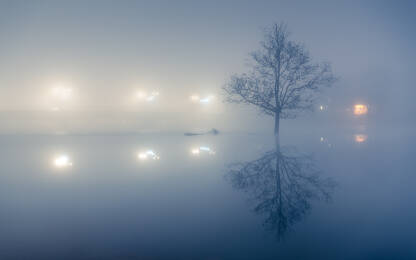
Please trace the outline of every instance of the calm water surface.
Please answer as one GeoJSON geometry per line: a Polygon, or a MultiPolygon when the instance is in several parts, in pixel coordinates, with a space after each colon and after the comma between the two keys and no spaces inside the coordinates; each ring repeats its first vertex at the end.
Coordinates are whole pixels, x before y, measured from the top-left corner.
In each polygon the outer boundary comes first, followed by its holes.
{"type": "Polygon", "coordinates": [[[276,164],[272,136],[260,134],[239,134],[227,133],[216,136],[186,137],[180,134],[57,136],[4,135],[0,137],[0,259],[256,259],[399,259],[416,259],[415,188],[415,143],[411,131],[375,128],[364,131],[358,127],[347,130],[316,129],[302,134],[293,133],[282,136],[283,147],[279,163],[295,170],[294,175],[282,173],[284,185],[277,189],[275,176],[272,169],[276,164]],[[138,156],[151,150],[146,156],[138,156]]]}

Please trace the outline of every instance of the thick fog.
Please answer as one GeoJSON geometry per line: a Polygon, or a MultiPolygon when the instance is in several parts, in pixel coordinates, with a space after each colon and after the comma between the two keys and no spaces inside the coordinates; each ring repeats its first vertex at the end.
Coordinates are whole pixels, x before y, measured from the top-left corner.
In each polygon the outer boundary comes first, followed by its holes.
{"type": "MultiPolygon", "coordinates": [[[[409,1],[182,1],[85,0],[51,1],[0,0],[0,259],[297,259],[416,259],[414,240],[416,211],[413,206],[415,194],[415,96],[414,78],[416,33],[414,29],[416,4],[409,1]],[[272,118],[261,114],[254,107],[227,103],[221,89],[234,73],[248,72],[249,53],[258,49],[265,27],[281,22],[286,22],[292,40],[303,43],[315,62],[331,62],[336,83],[320,93],[312,111],[306,111],[295,119],[280,121],[280,133],[272,118]]],[[[272,106],[273,115],[283,112],[272,106]]]]}
{"type": "Polygon", "coordinates": [[[0,33],[2,37],[0,48],[0,115],[2,122],[0,133],[69,133],[181,131],[214,127],[226,131],[269,131],[272,121],[250,108],[223,103],[221,88],[233,73],[245,72],[249,53],[259,47],[263,28],[274,22],[285,21],[292,33],[292,39],[304,43],[316,62],[329,61],[339,79],[333,88],[324,92],[319,103],[329,107],[324,115],[319,115],[318,111],[308,113],[300,119],[313,121],[317,118],[322,122],[347,122],[352,106],[357,102],[369,105],[371,119],[380,122],[403,120],[413,120],[415,90],[411,71],[415,64],[415,37],[412,14],[415,9],[414,3],[384,1],[364,2],[307,1],[294,3],[289,1],[126,1],[53,1],[2,1],[0,5],[0,33]],[[70,100],[58,105],[51,99],[51,90],[57,86],[66,86],[72,90],[70,100]],[[160,92],[153,104],[137,102],[137,91],[160,92]],[[205,107],[191,103],[189,95],[214,96],[213,102],[205,107]]]}

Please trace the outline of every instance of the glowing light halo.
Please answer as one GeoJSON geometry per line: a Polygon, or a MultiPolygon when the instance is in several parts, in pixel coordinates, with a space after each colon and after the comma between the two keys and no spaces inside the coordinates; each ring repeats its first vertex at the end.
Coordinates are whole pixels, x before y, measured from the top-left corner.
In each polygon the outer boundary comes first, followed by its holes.
{"type": "Polygon", "coordinates": [[[159,160],[160,158],[161,157],[152,150],[147,150],[143,152],[139,152],[137,156],[139,160],[143,161],[148,160],[159,160]]]}
{"type": "Polygon", "coordinates": [[[359,116],[364,115],[368,113],[368,106],[364,104],[357,104],[353,106],[355,107],[354,108],[353,111],[354,115],[359,116]]]}
{"type": "Polygon", "coordinates": [[[199,148],[195,148],[197,149],[192,149],[191,152],[193,155],[199,155],[200,153],[200,152],[199,148]]]}
{"type": "Polygon", "coordinates": [[[202,97],[201,97],[198,95],[195,94],[190,96],[190,100],[194,103],[207,104],[212,102],[215,97],[213,96],[215,95],[209,95],[202,97]]]}
{"type": "Polygon", "coordinates": [[[76,92],[70,83],[55,81],[55,83],[47,83],[48,87],[46,88],[44,93],[43,99],[38,100],[42,102],[42,106],[47,110],[53,112],[58,112],[74,108],[76,105],[76,92]]]}
{"type": "Polygon", "coordinates": [[[363,134],[356,134],[355,136],[354,134],[354,139],[356,143],[362,143],[366,142],[366,141],[368,137],[367,135],[363,134]]]}
{"type": "Polygon", "coordinates": [[[60,84],[52,88],[52,96],[56,99],[62,101],[66,101],[72,98],[73,94],[73,90],[70,88],[60,84]]]}
{"type": "Polygon", "coordinates": [[[151,94],[147,94],[147,92],[143,91],[138,91],[136,95],[137,98],[142,101],[152,102],[160,95],[158,91],[153,91],[149,93],[151,94]]]}
{"type": "Polygon", "coordinates": [[[200,99],[201,98],[197,95],[191,95],[190,98],[191,101],[194,102],[198,102],[200,99]]]}
{"type": "Polygon", "coordinates": [[[73,166],[73,164],[69,157],[70,156],[64,155],[58,155],[60,156],[56,156],[53,161],[53,166],[54,164],[55,168],[62,169],[67,168],[73,166]]]}
{"type": "Polygon", "coordinates": [[[214,155],[217,153],[209,147],[207,146],[200,146],[196,148],[192,148],[191,151],[191,155],[196,156],[198,156],[203,153],[210,155],[214,155]]]}

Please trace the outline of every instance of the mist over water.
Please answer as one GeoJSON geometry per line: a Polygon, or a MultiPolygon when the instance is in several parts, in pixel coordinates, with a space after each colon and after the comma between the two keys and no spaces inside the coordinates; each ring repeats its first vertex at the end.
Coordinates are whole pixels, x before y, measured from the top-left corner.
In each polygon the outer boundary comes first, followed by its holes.
{"type": "Polygon", "coordinates": [[[265,229],[263,224],[267,216],[253,212],[253,202],[249,194],[234,187],[227,176],[230,163],[254,161],[273,148],[271,135],[245,134],[226,134],[215,136],[189,137],[172,134],[157,134],[110,136],[5,136],[1,138],[1,222],[2,258],[17,259],[35,255],[49,260],[58,257],[93,259],[160,257],[164,258],[178,255],[188,258],[268,258],[282,256],[291,259],[315,256],[325,259],[338,258],[361,258],[387,256],[415,256],[410,238],[415,231],[410,223],[416,213],[411,207],[413,175],[415,164],[411,158],[414,136],[398,136],[382,130],[366,132],[366,141],[357,141],[354,131],[339,130],[326,132],[321,137],[316,131],[306,135],[286,134],[284,140],[291,143],[290,147],[296,154],[310,156],[319,171],[320,178],[329,178],[336,183],[330,202],[311,200],[308,212],[288,229],[281,242],[277,242],[275,231],[265,229]],[[72,165],[63,168],[56,167],[55,160],[60,155],[67,155],[72,165]],[[151,150],[160,158],[140,160],[139,152],[151,150]],[[215,153],[203,152],[207,147],[215,153]],[[202,148],[197,155],[191,151],[202,148]]]}
{"type": "Polygon", "coordinates": [[[0,6],[0,81],[0,259],[358,259],[416,259],[414,239],[416,211],[413,207],[416,135],[413,71],[415,61],[413,19],[414,3],[398,4],[386,1],[346,2],[321,1],[292,3],[277,1],[236,2],[232,1],[87,1],[3,1],[0,6]],[[321,92],[313,108],[294,119],[280,121],[280,150],[275,147],[273,118],[261,114],[254,107],[226,103],[222,87],[232,74],[246,71],[247,53],[258,48],[264,26],[280,21],[286,21],[294,40],[304,42],[315,61],[330,61],[338,80],[334,86],[321,92]]]}

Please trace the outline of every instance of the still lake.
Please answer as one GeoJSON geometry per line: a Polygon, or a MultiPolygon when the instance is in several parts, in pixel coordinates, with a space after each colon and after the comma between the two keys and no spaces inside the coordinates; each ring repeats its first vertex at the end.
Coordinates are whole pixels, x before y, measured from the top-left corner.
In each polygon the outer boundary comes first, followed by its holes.
{"type": "MultiPolygon", "coordinates": [[[[334,126],[305,131],[285,133],[282,137],[282,147],[290,149],[293,158],[305,158],[314,165],[314,173],[319,174],[318,180],[330,180],[333,186],[322,189],[328,192],[328,199],[318,199],[303,181],[282,189],[287,214],[275,214],[279,203],[270,198],[263,210],[255,210],[274,191],[267,174],[243,183],[229,172],[238,162],[240,168],[262,157],[274,148],[272,135],[253,133],[222,133],[216,136],[197,136],[187,137],[179,133],[126,135],[0,135],[0,259],[278,259],[398,259],[416,259],[416,210],[414,206],[415,188],[415,142],[410,128],[383,127],[340,129],[334,126]]],[[[251,164],[254,175],[263,168],[251,164]]]]}

